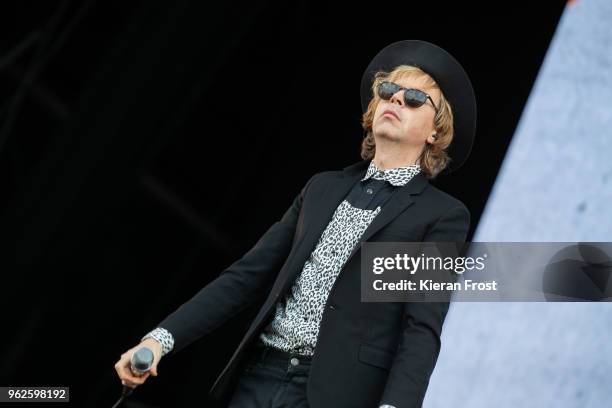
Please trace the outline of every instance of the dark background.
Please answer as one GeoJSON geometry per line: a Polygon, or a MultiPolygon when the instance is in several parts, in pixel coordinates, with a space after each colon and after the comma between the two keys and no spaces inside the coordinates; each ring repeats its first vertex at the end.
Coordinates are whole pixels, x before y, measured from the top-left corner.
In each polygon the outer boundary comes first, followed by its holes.
{"type": "MultiPolygon", "coordinates": [[[[261,1],[244,3],[180,0],[171,2],[90,0],[86,1],[4,2],[0,18],[0,169],[1,305],[0,386],[70,386],[72,407],[110,407],[122,390],[113,367],[120,354],[137,343],[145,333],[247,251],[273,222],[279,219],[306,181],[316,172],[341,168],[358,161],[361,137],[359,91],[360,78],[370,59],[387,44],[402,39],[424,39],[446,48],[463,64],[475,87],[479,109],[477,139],[471,158],[460,170],[433,183],[463,201],[472,212],[471,238],[565,3],[560,0],[538,9],[515,3],[479,5],[433,2],[354,3],[261,1]]],[[[206,393],[231,355],[255,310],[251,310],[159,365],[159,375],[133,394],[131,406],[187,407],[212,406],[206,393]]]]}

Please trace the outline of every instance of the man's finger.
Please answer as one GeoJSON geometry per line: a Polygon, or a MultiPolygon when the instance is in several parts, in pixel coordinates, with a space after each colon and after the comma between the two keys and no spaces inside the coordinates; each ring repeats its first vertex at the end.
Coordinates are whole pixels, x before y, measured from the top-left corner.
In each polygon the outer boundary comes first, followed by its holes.
{"type": "Polygon", "coordinates": [[[126,362],[121,360],[115,364],[115,369],[120,378],[121,377],[123,376],[124,370],[126,366],[126,362]]]}
{"type": "Polygon", "coordinates": [[[142,384],[146,378],[134,376],[130,369],[127,367],[123,367],[122,374],[122,378],[123,378],[127,381],[131,382],[135,384],[142,384]]]}

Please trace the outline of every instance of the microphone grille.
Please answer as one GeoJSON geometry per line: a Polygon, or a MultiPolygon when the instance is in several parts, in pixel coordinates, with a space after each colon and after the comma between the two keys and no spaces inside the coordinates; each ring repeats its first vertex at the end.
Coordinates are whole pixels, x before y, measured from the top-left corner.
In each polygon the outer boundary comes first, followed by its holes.
{"type": "Polygon", "coordinates": [[[153,364],[154,356],[152,351],[148,347],[143,347],[134,353],[131,360],[132,370],[143,373],[149,370],[153,364]]]}

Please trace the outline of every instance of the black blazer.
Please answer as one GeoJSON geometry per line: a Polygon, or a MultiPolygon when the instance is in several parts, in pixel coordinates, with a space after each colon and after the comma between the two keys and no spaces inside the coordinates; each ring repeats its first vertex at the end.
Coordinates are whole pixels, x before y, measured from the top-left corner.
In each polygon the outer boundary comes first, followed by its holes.
{"type": "MultiPolygon", "coordinates": [[[[309,404],[312,408],[375,408],[380,403],[388,403],[399,408],[420,407],[439,353],[442,325],[448,310],[449,302],[361,302],[359,243],[341,270],[330,292],[320,325],[319,334],[309,376],[307,393],[309,404]]],[[[256,342],[261,331],[273,316],[275,305],[289,289],[299,274],[336,209],[356,181],[364,176],[370,161],[361,161],[338,171],[327,171],[315,174],[306,184],[281,219],[272,225],[249,251],[158,325],[171,331],[175,339],[174,353],[220,326],[249,306],[259,302],[262,306],[238,347],[210,391],[212,396],[221,401],[228,400],[239,376],[246,353],[256,342]]],[[[412,242],[447,241],[465,241],[470,223],[470,213],[463,203],[433,186],[421,172],[405,185],[397,189],[362,235],[361,241],[408,241],[412,242]]]]}

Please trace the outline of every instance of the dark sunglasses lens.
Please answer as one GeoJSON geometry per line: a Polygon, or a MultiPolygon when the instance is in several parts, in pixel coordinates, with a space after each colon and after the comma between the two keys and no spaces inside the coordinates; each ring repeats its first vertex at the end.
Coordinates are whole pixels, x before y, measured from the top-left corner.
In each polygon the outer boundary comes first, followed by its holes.
{"type": "Polygon", "coordinates": [[[426,94],[421,91],[413,89],[409,89],[405,91],[404,98],[405,102],[408,106],[415,107],[419,107],[423,105],[427,100],[426,94]]]}
{"type": "Polygon", "coordinates": [[[399,90],[399,86],[395,85],[395,84],[387,82],[383,82],[379,85],[378,90],[378,94],[381,98],[385,100],[388,100],[399,90]]]}

